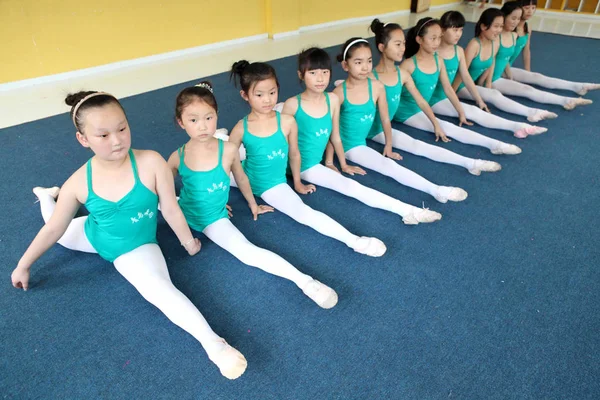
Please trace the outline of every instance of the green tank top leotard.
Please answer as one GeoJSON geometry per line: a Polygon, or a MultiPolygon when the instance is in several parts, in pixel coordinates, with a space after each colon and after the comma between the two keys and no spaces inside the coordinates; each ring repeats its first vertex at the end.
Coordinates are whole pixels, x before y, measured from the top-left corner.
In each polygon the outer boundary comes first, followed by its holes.
{"type": "Polygon", "coordinates": [[[298,104],[298,108],[294,116],[298,126],[298,144],[301,157],[301,171],[304,171],[320,163],[323,157],[332,129],[332,121],[329,94],[325,93],[327,108],[327,113],[322,117],[318,118],[312,117],[303,110],[301,104],[301,95],[297,95],[298,104]]]}
{"type": "Polygon", "coordinates": [[[347,96],[346,80],[342,83],[343,87],[344,100],[341,106],[340,115],[340,135],[345,153],[356,146],[366,146],[366,139],[370,131],[374,121],[376,112],[376,105],[373,99],[372,90],[372,83],[370,78],[368,78],[368,83],[369,99],[365,103],[358,105],[350,103],[347,96]]]}
{"type": "MultiPolygon", "coordinates": [[[[445,67],[450,84],[454,81],[459,68],[460,63],[457,49],[457,45],[454,45],[454,56],[450,59],[443,59],[445,67]]],[[[429,104],[432,106],[441,101],[447,98],[442,85],[441,81],[438,81],[437,85],[431,98],[429,104]]]]}
{"type": "MultiPolygon", "coordinates": [[[[436,65],[436,71],[432,73],[425,73],[419,69],[416,56],[412,57],[415,68],[411,76],[415,84],[415,86],[425,100],[425,101],[429,102],[438,83],[440,71],[438,61],[438,57],[437,53],[434,53],[434,57],[436,65]]],[[[403,91],[401,95],[401,102],[393,120],[403,122],[411,117],[421,111],[411,94],[407,91],[403,91]]]]}
{"type": "Polygon", "coordinates": [[[179,204],[190,227],[201,232],[209,225],[223,218],[228,218],[228,214],[226,206],[229,197],[230,187],[230,177],[224,170],[222,162],[224,143],[218,139],[218,161],[217,166],[207,171],[199,171],[191,170],[185,163],[185,145],[178,149],[179,159],[179,166],[178,171],[181,177],[183,186],[180,195],[179,204]]]}
{"type": "Polygon", "coordinates": [[[260,196],[266,191],[279,184],[286,183],[286,169],[288,162],[288,145],[287,140],[281,128],[281,118],[280,113],[276,112],[277,126],[276,132],[267,137],[262,137],[256,136],[249,132],[247,116],[243,119],[243,127],[244,131],[242,141],[246,150],[246,158],[242,164],[243,168],[249,179],[252,191],[255,195],[260,196]]]}
{"type": "Polygon", "coordinates": [[[515,49],[513,54],[510,58],[509,63],[511,66],[521,53],[527,43],[529,35],[529,33],[527,33],[523,36],[518,36],[516,42],[515,49]]]}
{"type": "Polygon", "coordinates": [[[500,35],[499,40],[499,48],[495,58],[494,72],[492,77],[492,81],[495,81],[501,77],[504,71],[515,51],[516,44],[515,43],[514,35],[510,34],[513,42],[512,46],[506,47],[502,45],[502,39],[500,35]]]}
{"type": "MultiPolygon", "coordinates": [[[[491,52],[489,57],[485,61],[481,59],[481,54],[482,46],[481,42],[479,38],[474,38],[480,45],[478,53],[473,59],[468,69],[469,74],[475,83],[479,79],[484,72],[490,68],[493,62],[493,42],[491,42],[491,52]]],[[[462,81],[457,90],[457,92],[466,87],[462,81]]]]}
{"type": "Polygon", "coordinates": [[[146,244],[156,243],[158,196],[144,185],[140,180],[133,150],[128,150],[134,176],[134,186],[126,195],[116,202],[104,199],[95,194],[92,183],[92,167],[91,158],[87,163],[87,181],[88,195],[85,205],[89,212],[84,228],[86,236],[91,244],[101,257],[112,262],[120,256],[146,244]]]}
{"type": "MultiPolygon", "coordinates": [[[[398,81],[396,85],[390,86],[384,85],[386,93],[386,98],[388,107],[388,111],[390,119],[394,117],[400,104],[400,99],[402,91],[402,85],[400,68],[396,65],[398,81]]],[[[367,138],[370,139],[384,131],[381,123],[381,118],[377,109],[374,122],[368,135],[367,138]]],[[[378,72],[373,68],[373,73],[375,77],[379,80],[378,72]]]]}

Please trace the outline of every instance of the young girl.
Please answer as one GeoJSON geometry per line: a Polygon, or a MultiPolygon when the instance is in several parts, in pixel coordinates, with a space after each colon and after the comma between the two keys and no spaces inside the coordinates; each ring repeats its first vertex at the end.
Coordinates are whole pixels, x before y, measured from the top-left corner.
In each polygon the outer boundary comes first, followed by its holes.
{"type": "Polygon", "coordinates": [[[254,245],[229,221],[226,205],[229,197],[230,173],[234,176],[238,187],[246,199],[255,220],[259,214],[272,211],[271,207],[257,205],[251,190],[248,179],[241,166],[237,145],[213,138],[216,130],[218,106],[210,83],[204,81],[198,85],[184,89],[177,95],[175,115],[178,123],[190,137],[189,141],[170,156],[168,163],[174,175],[181,175],[183,185],[180,196],[179,203],[188,223],[193,229],[203,232],[208,238],[246,264],[259,268],[268,273],[285,278],[293,282],[310,298],[323,308],[332,308],[337,302],[337,293],[330,288],[298,270],[278,255],[254,245]]]}
{"type": "Polygon", "coordinates": [[[551,89],[558,89],[569,90],[583,96],[590,90],[600,89],[600,84],[574,82],[556,78],[549,77],[539,73],[531,72],[531,39],[532,31],[526,22],[533,17],[537,8],[537,0],[520,0],[520,4],[523,9],[523,14],[515,32],[519,35],[516,41],[515,50],[509,61],[511,68],[512,79],[516,81],[528,84],[532,84],[551,89]],[[514,62],[522,53],[523,59],[524,69],[518,68],[512,66],[514,62]]]}
{"type": "Polygon", "coordinates": [[[523,14],[523,10],[517,1],[511,1],[504,4],[501,9],[504,15],[504,24],[503,31],[499,36],[495,44],[498,48],[495,59],[494,64],[488,73],[491,74],[491,86],[504,94],[509,95],[525,97],[531,100],[542,103],[562,105],[565,110],[573,110],[576,106],[591,104],[592,100],[587,99],[566,97],[539,90],[525,84],[512,80],[510,64],[510,60],[515,51],[517,35],[515,31],[520,21],[523,14]],[[503,73],[508,78],[503,78],[503,73]]]}
{"type": "MultiPolygon", "coordinates": [[[[497,50],[494,46],[494,42],[502,30],[504,22],[504,14],[497,8],[488,8],[481,15],[475,27],[475,38],[470,41],[465,50],[465,65],[468,69],[468,74],[474,82],[483,84],[484,74],[492,68],[497,50]]],[[[544,119],[556,118],[558,114],[535,108],[528,107],[504,96],[500,91],[483,86],[477,86],[477,92],[486,103],[492,104],[503,111],[527,117],[530,122],[537,122],[544,119]]],[[[458,97],[462,99],[476,100],[462,82],[463,74],[458,74],[454,80],[453,87],[457,92],[458,97]]]]}
{"type": "Polygon", "coordinates": [[[300,155],[298,149],[297,126],[293,117],[281,114],[273,109],[277,102],[279,84],[274,70],[269,64],[257,62],[251,64],[243,59],[233,64],[231,74],[241,86],[240,94],[249,104],[251,108],[250,114],[236,124],[231,132],[229,140],[238,147],[243,143],[246,151],[243,168],[249,179],[252,192],[273,207],[301,223],[311,227],[320,233],[341,241],[357,252],[375,257],[382,256],[386,250],[384,243],[375,238],[359,237],[351,233],[330,217],[305,205],[300,198],[286,183],[286,169],[288,162],[288,152],[295,190],[302,194],[314,192],[315,186],[302,184],[300,176],[300,155]]]}
{"type": "MultiPolygon", "coordinates": [[[[334,92],[340,100],[341,106],[339,120],[339,128],[344,154],[338,149],[338,157],[347,159],[353,162],[392,178],[402,184],[430,194],[439,201],[444,203],[448,201],[462,201],[467,197],[467,193],[462,189],[456,187],[440,186],[433,184],[419,175],[397,164],[394,160],[401,159],[400,155],[392,151],[392,132],[386,97],[386,91],[382,83],[369,77],[372,71],[372,55],[368,42],[361,38],[351,38],[342,46],[342,52],[338,55],[337,60],[342,63],[342,68],[348,72],[348,78],[340,85],[335,88],[334,92]],[[383,155],[367,146],[366,141],[378,112],[385,138],[383,155]]],[[[326,159],[326,165],[332,165],[333,157],[333,150],[328,148],[326,159]]]]}
{"type": "MultiPolygon", "coordinates": [[[[456,45],[462,36],[465,23],[464,15],[457,11],[448,11],[441,16],[440,23],[443,31],[441,44],[437,52],[444,62],[449,82],[453,82],[457,73],[459,73],[469,92],[475,100],[478,107],[463,103],[461,105],[467,117],[480,125],[490,128],[507,130],[512,132],[516,138],[524,138],[530,135],[536,135],[547,131],[547,129],[509,120],[490,114],[488,108],[479,94],[476,86],[469,74],[465,59],[465,54],[461,46],[456,45]]],[[[430,101],[434,113],[454,117],[458,116],[456,110],[445,94],[442,83],[438,82],[430,101]]]]}
{"type": "Polygon", "coordinates": [[[339,132],[339,99],[332,93],[324,92],[329,84],[331,73],[331,61],[327,52],[319,48],[310,48],[299,54],[298,75],[307,88],[304,92],[287,100],[284,104],[282,113],[294,116],[298,126],[298,144],[301,158],[300,177],[305,181],[334,190],[357,199],[370,206],[390,211],[403,217],[403,222],[407,224],[417,224],[421,222],[433,222],[441,218],[440,214],[429,210],[412,206],[377,191],[364,186],[353,180],[343,176],[322,165],[321,161],[327,145],[330,139],[337,150],[342,171],[351,175],[366,173],[361,168],[348,165],[345,160],[339,132]]]}
{"type": "MultiPolygon", "coordinates": [[[[460,122],[459,126],[438,119],[438,121],[448,136],[464,143],[486,147],[494,154],[518,154],[522,151],[519,147],[493,139],[461,127],[463,124],[472,125],[466,118],[464,111],[449,81],[444,63],[440,61],[437,52],[441,41],[442,31],[439,21],[428,17],[418,21],[417,25],[408,31],[406,45],[406,57],[411,57],[404,60],[401,65],[401,69],[411,76],[418,90],[425,100],[429,102],[438,83],[442,85],[443,91],[455,109],[460,122]]],[[[419,108],[416,101],[410,93],[404,92],[401,95],[401,102],[394,119],[413,127],[431,132],[435,130],[431,122],[419,108]]]]}
{"type": "Polygon", "coordinates": [[[174,323],[196,338],[224,376],[232,380],[243,374],[247,364],[243,355],[229,345],[213,331],[197,309],[171,282],[165,260],[156,241],[157,209],[159,201],[165,219],[190,255],[200,252],[200,241],[194,238],[177,203],[175,195],[173,178],[164,159],[154,151],[134,150],[130,148],[131,140],[129,127],[123,108],[116,98],[108,93],[87,91],[68,96],[65,101],[71,107],[71,118],[77,130],[76,136],[81,145],[92,150],[95,155],[68,179],[61,188],[58,203],[59,188],[34,188],[34,192],[39,199],[42,215],[46,223],[35,238],[12,273],[13,286],[27,291],[31,265],[56,242],[71,250],[94,253],[113,263],[118,272],[136,288],[144,298],[159,309],[174,323]],[[72,219],[82,203],[89,210],[89,216],[72,219]]]}

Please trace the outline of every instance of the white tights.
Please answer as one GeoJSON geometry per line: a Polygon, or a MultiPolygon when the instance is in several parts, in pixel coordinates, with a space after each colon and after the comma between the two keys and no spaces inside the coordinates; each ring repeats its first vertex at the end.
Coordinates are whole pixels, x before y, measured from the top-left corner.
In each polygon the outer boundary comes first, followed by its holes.
{"type": "Polygon", "coordinates": [[[308,282],[312,281],[311,277],[298,271],[295,267],[278,255],[265,249],[258,247],[247,240],[245,236],[227,219],[223,218],[216,221],[205,228],[203,232],[206,236],[220,247],[233,255],[243,263],[260,269],[270,274],[278,276],[289,280],[293,282],[302,290],[308,282]]]}
{"type": "Polygon", "coordinates": [[[546,76],[542,74],[528,71],[520,68],[511,67],[511,72],[514,80],[520,82],[527,84],[532,84],[550,89],[559,89],[572,91],[577,93],[583,90],[585,85],[584,83],[570,81],[546,76]]]}
{"type": "MultiPolygon", "coordinates": [[[[539,109],[528,107],[504,96],[499,90],[478,86],[477,89],[481,97],[486,103],[491,104],[503,111],[513,114],[530,117],[541,111],[539,109]]],[[[474,101],[474,99],[466,87],[457,92],[458,97],[460,98],[474,101]]]]}
{"type": "MultiPolygon", "coordinates": [[[[472,169],[475,165],[475,159],[465,157],[438,146],[432,145],[422,141],[417,140],[405,133],[392,128],[392,146],[398,149],[409,153],[428,158],[437,162],[441,162],[461,166],[467,169],[472,169]]],[[[383,132],[372,138],[373,141],[381,144],[385,144],[385,136],[383,132]]]]}
{"type": "MultiPolygon", "coordinates": [[[[457,140],[462,143],[485,147],[491,150],[500,148],[505,143],[490,138],[473,131],[466,129],[445,121],[438,119],[439,124],[447,136],[457,140]]],[[[433,125],[427,116],[421,111],[407,119],[404,123],[412,127],[430,132],[434,131],[433,125]]]]}
{"type": "MultiPolygon", "coordinates": [[[[469,104],[461,103],[463,109],[467,118],[484,127],[495,129],[506,130],[511,132],[515,132],[528,126],[528,124],[517,122],[502,118],[484,111],[477,107],[469,104]]],[[[438,114],[450,117],[458,117],[458,113],[448,98],[436,103],[432,108],[435,114],[438,114]]]]}
{"type": "Polygon", "coordinates": [[[500,78],[493,82],[492,81],[492,86],[503,94],[515,96],[524,97],[539,103],[550,104],[554,104],[563,106],[572,101],[577,100],[576,98],[561,96],[548,92],[542,91],[525,84],[516,81],[503,78],[500,78]]]}
{"type": "MultiPolygon", "coordinates": [[[[131,283],[146,300],[158,308],[172,322],[196,338],[209,354],[219,351],[224,345],[223,341],[211,328],[203,316],[187,297],[180,292],[171,282],[164,257],[158,245],[154,244],[146,244],[118,257],[113,263],[116,269],[125,279],[131,283]]],[[[85,235],[84,228],[86,217],[80,217],[73,220],[65,233],[57,243],[72,250],[92,253],[96,252],[85,235]]],[[[44,220],[48,221],[56,206],[55,200],[50,194],[36,192],[40,202],[41,212],[44,220]]]]}

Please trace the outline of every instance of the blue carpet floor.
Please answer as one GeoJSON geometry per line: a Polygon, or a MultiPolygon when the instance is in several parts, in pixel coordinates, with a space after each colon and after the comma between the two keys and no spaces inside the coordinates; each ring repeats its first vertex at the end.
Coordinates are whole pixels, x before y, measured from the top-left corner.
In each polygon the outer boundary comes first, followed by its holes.
{"type": "MultiPolygon", "coordinates": [[[[232,190],[233,221],[253,243],[277,251],[301,270],[334,287],[341,301],[333,310],[321,310],[291,283],[244,265],[206,239],[202,253],[190,259],[163,220],[157,233],[175,285],[197,305],[214,329],[248,358],[248,371],[237,381],[223,379],[194,339],[168,321],[158,310],[148,304],[108,263],[94,255],[75,253],[55,245],[33,268],[29,292],[12,289],[9,274],[43,222],[31,187],[59,185],[91,155],[76,142],[68,114],[0,130],[1,191],[0,200],[0,314],[0,391],[2,398],[37,399],[145,398],[222,399],[600,399],[600,231],[597,205],[600,199],[598,166],[600,91],[587,95],[595,104],[568,112],[554,105],[546,108],[559,113],[558,119],[540,124],[549,128],[549,133],[519,141],[506,132],[475,127],[477,131],[522,146],[521,156],[494,156],[484,149],[453,142],[443,146],[468,156],[500,161],[503,171],[476,177],[461,168],[437,163],[405,153],[403,164],[436,183],[464,187],[470,194],[465,203],[439,204],[430,197],[373,172],[356,180],[415,205],[424,205],[444,214],[440,223],[406,227],[396,215],[371,208],[323,188],[304,198],[307,204],[330,215],[357,234],[380,237],[387,245],[388,253],[378,260],[362,256],[277,212],[252,220],[239,191],[232,190]]],[[[124,99],[135,148],[155,149],[166,157],[186,140],[186,135],[173,122],[175,94],[193,81],[124,99]]],[[[535,33],[533,49],[533,69],[550,75],[584,81],[598,81],[599,40],[535,33]]],[[[225,74],[211,77],[220,106],[219,126],[230,129],[249,110],[225,74]]],[[[280,100],[299,92],[294,57],[273,61],[281,82],[280,100]]],[[[413,137],[432,142],[432,135],[402,126],[413,137]]],[[[334,79],[344,78],[336,64],[334,79]]]]}

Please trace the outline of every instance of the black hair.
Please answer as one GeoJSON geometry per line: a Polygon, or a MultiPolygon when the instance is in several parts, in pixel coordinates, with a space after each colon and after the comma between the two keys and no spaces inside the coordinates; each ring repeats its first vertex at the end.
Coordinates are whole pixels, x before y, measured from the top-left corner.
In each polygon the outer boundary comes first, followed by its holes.
{"type": "Polygon", "coordinates": [[[522,12],[522,6],[520,1],[511,1],[504,3],[500,10],[503,14],[506,17],[516,10],[520,8],[522,12]]]}
{"type": "Polygon", "coordinates": [[[316,47],[312,47],[302,51],[298,56],[298,71],[300,72],[300,76],[304,77],[306,72],[312,70],[320,69],[332,71],[331,59],[328,53],[324,49],[316,47]]]}
{"type": "Polygon", "coordinates": [[[336,60],[341,63],[342,61],[346,61],[351,58],[354,50],[365,47],[370,48],[369,43],[365,40],[359,37],[354,37],[347,40],[342,46],[340,54],[337,55],[336,60]],[[360,40],[350,46],[349,45],[356,40],[360,40]],[[343,56],[345,52],[345,57],[343,56]]]}
{"type": "MultiPolygon", "coordinates": [[[[519,2],[522,8],[526,7],[527,6],[533,6],[537,7],[537,0],[519,0],[519,2]]],[[[525,22],[524,27],[524,31],[526,34],[529,33],[529,30],[527,22],[525,22]]]]}
{"type": "Polygon", "coordinates": [[[84,111],[96,107],[102,107],[109,104],[115,104],[119,106],[124,113],[126,113],[119,101],[113,96],[109,94],[101,94],[93,96],[86,100],[77,108],[76,115],[73,115],[76,105],[86,97],[95,93],[100,93],[97,91],[81,91],[73,94],[68,94],[65,100],[66,104],[71,107],[70,116],[75,126],[80,133],[83,133],[83,118],[82,118],[84,111]]]}
{"type": "Polygon", "coordinates": [[[274,68],[269,64],[262,62],[255,62],[251,63],[246,60],[241,60],[233,63],[230,75],[230,80],[234,80],[234,84],[237,86],[238,81],[243,91],[248,93],[253,86],[260,82],[271,78],[275,79],[277,87],[278,89],[280,86],[274,68]]]}
{"type": "Polygon", "coordinates": [[[200,100],[208,105],[218,112],[218,107],[216,99],[213,93],[213,89],[212,84],[208,81],[202,81],[197,85],[192,87],[188,87],[184,89],[178,94],[176,99],[175,114],[177,120],[180,120],[182,115],[183,109],[196,100],[200,100]]]}
{"type": "Polygon", "coordinates": [[[481,15],[478,21],[475,26],[475,37],[479,37],[482,31],[481,26],[485,26],[487,30],[492,26],[493,22],[496,18],[500,17],[504,18],[504,14],[499,9],[495,8],[487,8],[481,15]]]}
{"type": "Polygon", "coordinates": [[[402,30],[402,28],[399,24],[395,23],[389,23],[385,24],[376,18],[372,22],[370,26],[370,30],[375,34],[375,41],[377,48],[380,43],[386,46],[391,38],[391,32],[398,30],[402,30]]]}
{"type": "Polygon", "coordinates": [[[427,34],[429,27],[436,25],[441,26],[440,21],[436,19],[430,17],[426,17],[419,20],[415,26],[408,31],[406,38],[406,43],[405,58],[409,58],[416,54],[420,47],[416,39],[418,37],[416,36],[423,37],[427,34]]]}
{"type": "Polygon", "coordinates": [[[440,19],[440,24],[442,29],[459,28],[464,27],[466,22],[465,18],[461,12],[455,11],[446,11],[440,19]]]}

